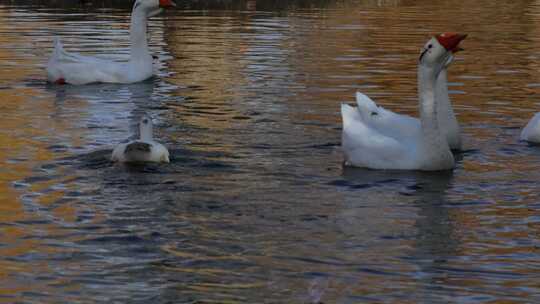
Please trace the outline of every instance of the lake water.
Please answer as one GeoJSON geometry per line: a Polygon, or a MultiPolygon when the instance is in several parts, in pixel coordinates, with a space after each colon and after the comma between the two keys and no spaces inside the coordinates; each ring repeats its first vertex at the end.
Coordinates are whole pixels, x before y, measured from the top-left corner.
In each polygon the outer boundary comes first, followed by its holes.
{"type": "Polygon", "coordinates": [[[122,60],[128,57],[129,10],[78,6],[69,10],[42,6],[0,5],[0,303],[506,303],[540,303],[540,148],[519,141],[519,130],[540,107],[540,1],[393,1],[342,1],[324,6],[271,11],[173,10],[150,20],[150,47],[155,56],[156,78],[133,85],[54,86],[46,84],[44,67],[51,51],[53,36],[60,36],[67,50],[122,60]],[[469,34],[449,72],[451,97],[462,127],[465,149],[453,172],[437,173],[378,171],[342,167],[340,102],[351,102],[358,89],[389,109],[416,116],[416,61],[421,47],[434,32],[453,31],[469,34]],[[170,148],[172,163],[165,165],[119,166],[107,161],[115,144],[136,136],[138,118],[144,111],[154,118],[156,138],[170,148]]]}

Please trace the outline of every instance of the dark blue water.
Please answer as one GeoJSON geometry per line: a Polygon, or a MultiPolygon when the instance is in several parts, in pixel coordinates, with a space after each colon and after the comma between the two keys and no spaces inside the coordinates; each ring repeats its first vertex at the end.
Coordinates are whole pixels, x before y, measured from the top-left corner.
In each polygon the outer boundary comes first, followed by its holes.
{"type": "Polygon", "coordinates": [[[45,83],[44,66],[51,50],[53,36],[61,36],[67,50],[121,59],[127,59],[129,10],[87,8],[67,10],[42,7],[0,6],[0,20],[0,303],[534,303],[540,301],[540,190],[540,148],[518,142],[520,129],[540,106],[540,46],[537,39],[540,7],[529,1],[481,1],[475,4],[448,2],[365,1],[334,4],[322,9],[292,9],[278,12],[218,11],[174,11],[150,20],[150,47],[155,56],[156,78],[134,85],[51,86],[45,83]],[[451,94],[463,131],[466,148],[453,172],[435,173],[379,171],[342,167],[340,102],[352,102],[356,89],[368,94],[388,108],[416,116],[415,62],[420,48],[431,33],[457,31],[470,34],[449,73],[451,94]],[[136,123],[143,112],[154,118],[156,138],[171,151],[171,163],[132,166],[114,165],[108,161],[114,144],[136,137],[136,123]]]}

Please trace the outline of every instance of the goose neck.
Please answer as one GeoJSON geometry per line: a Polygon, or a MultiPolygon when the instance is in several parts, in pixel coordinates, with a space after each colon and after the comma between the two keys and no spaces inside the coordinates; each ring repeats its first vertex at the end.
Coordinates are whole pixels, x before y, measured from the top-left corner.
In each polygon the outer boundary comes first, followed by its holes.
{"type": "Polygon", "coordinates": [[[434,68],[420,64],[418,70],[418,85],[420,104],[420,116],[423,130],[429,131],[434,129],[438,130],[437,117],[437,111],[435,98],[435,94],[436,74],[434,68]]]}
{"type": "Polygon", "coordinates": [[[446,138],[442,134],[437,114],[437,101],[435,98],[435,91],[436,79],[438,72],[432,67],[424,66],[420,63],[418,71],[418,82],[420,105],[420,116],[422,133],[421,142],[421,153],[423,160],[422,169],[429,170],[451,169],[454,164],[454,159],[451,152],[446,138]]]}
{"type": "Polygon", "coordinates": [[[152,126],[150,125],[146,125],[146,126],[141,124],[139,129],[140,133],[140,140],[142,141],[149,142],[153,140],[153,137],[152,132],[153,134],[152,126]]]}
{"type": "Polygon", "coordinates": [[[147,39],[147,18],[144,12],[140,8],[135,8],[132,13],[131,19],[130,30],[131,54],[131,60],[139,60],[150,56],[148,48],[147,39]]]}
{"type": "Polygon", "coordinates": [[[436,82],[437,98],[441,97],[447,100],[449,99],[448,96],[447,75],[447,69],[443,68],[436,79],[436,82]]]}

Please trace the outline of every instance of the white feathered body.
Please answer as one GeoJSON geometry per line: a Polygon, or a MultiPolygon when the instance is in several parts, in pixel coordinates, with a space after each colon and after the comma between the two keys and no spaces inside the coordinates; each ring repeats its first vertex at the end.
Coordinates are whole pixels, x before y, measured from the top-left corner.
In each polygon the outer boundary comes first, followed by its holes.
{"type": "Polygon", "coordinates": [[[537,112],[531,119],[527,124],[522,131],[520,135],[520,139],[526,141],[536,143],[540,143],[540,112],[537,112]]]}
{"type": "Polygon", "coordinates": [[[366,126],[377,131],[382,134],[389,136],[402,138],[405,137],[418,137],[421,130],[420,120],[410,116],[396,113],[379,106],[365,94],[358,92],[356,94],[357,107],[355,110],[359,112],[359,117],[366,126]]]}
{"type": "Polygon", "coordinates": [[[385,134],[367,125],[362,119],[358,110],[346,104],[341,104],[341,111],[343,123],[342,138],[342,148],[344,152],[345,160],[346,164],[361,167],[365,167],[375,169],[417,169],[419,161],[417,151],[419,147],[419,143],[415,136],[411,136],[401,137],[397,134],[385,134]]]}
{"type": "Polygon", "coordinates": [[[47,78],[49,82],[70,83],[68,84],[79,85],[93,83],[133,83],[142,81],[149,78],[153,75],[153,68],[151,55],[145,60],[136,61],[132,60],[125,62],[119,62],[88,56],[68,52],[64,50],[62,44],[58,38],[55,41],[55,47],[52,55],[48,62],[46,70],[47,72],[47,78]]]}
{"type": "Polygon", "coordinates": [[[48,81],[54,83],[62,84],[66,83],[76,85],[95,83],[133,83],[145,80],[153,75],[153,59],[149,51],[147,40],[147,18],[160,12],[158,5],[159,2],[139,0],[135,2],[131,17],[130,32],[130,56],[129,61],[125,62],[112,61],[65,51],[59,39],[55,37],[54,49],[46,68],[48,81]]]}
{"type": "Polygon", "coordinates": [[[446,135],[443,131],[444,126],[440,125],[438,112],[440,108],[438,104],[441,100],[436,98],[437,93],[436,86],[437,78],[443,69],[445,61],[451,57],[451,52],[462,39],[467,36],[451,33],[444,33],[429,40],[422,50],[418,67],[418,91],[420,120],[409,116],[396,114],[376,105],[370,98],[361,93],[357,93],[357,109],[342,103],[341,112],[343,125],[342,134],[342,146],[346,165],[376,169],[423,170],[429,171],[436,170],[448,170],[454,167],[455,161],[450,149],[446,135]]]}
{"type": "Polygon", "coordinates": [[[115,147],[111,156],[111,160],[115,162],[160,162],[169,163],[169,153],[167,149],[161,144],[154,141],[148,141],[136,140],[128,143],[121,144],[115,147]]]}
{"type": "MultiPolygon", "coordinates": [[[[361,118],[367,126],[374,129],[383,134],[398,137],[419,137],[421,130],[420,119],[406,115],[398,114],[377,105],[373,100],[363,93],[357,92],[356,95],[357,108],[361,118]]],[[[460,132],[460,128],[451,105],[448,95],[446,80],[446,72],[444,69],[437,79],[436,87],[437,111],[437,116],[441,132],[446,138],[451,149],[456,150],[461,150],[462,146],[460,132]]]]}

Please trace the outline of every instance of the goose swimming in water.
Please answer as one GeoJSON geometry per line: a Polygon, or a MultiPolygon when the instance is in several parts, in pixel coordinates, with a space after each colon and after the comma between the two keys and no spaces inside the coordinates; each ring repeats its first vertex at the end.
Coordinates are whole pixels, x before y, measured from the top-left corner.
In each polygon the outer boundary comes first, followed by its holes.
{"type": "Polygon", "coordinates": [[[130,57],[129,61],[125,62],[118,62],[89,56],[85,56],[75,53],[71,53],[64,50],[62,44],[58,38],[55,39],[54,50],[46,68],[48,81],[52,83],[80,85],[92,83],[132,83],[139,82],[151,77],[153,74],[153,59],[149,51],[147,41],[147,18],[157,15],[161,12],[161,8],[175,6],[174,2],[170,0],[137,0],[133,6],[130,29],[130,40],[131,44],[130,57]]]}
{"type": "MultiPolygon", "coordinates": [[[[402,136],[417,136],[421,131],[421,124],[420,119],[410,116],[396,113],[379,106],[369,97],[361,92],[356,92],[356,98],[357,108],[363,120],[366,124],[382,133],[399,134],[402,136]]],[[[438,109],[437,114],[442,133],[447,139],[449,145],[452,150],[461,150],[462,147],[459,124],[454,113],[448,92],[447,73],[447,68],[453,61],[454,58],[452,54],[447,60],[442,70],[439,74],[436,80],[435,91],[435,97],[438,109]]],[[[461,48],[457,48],[451,51],[455,53],[461,50],[461,48]]]]}
{"type": "Polygon", "coordinates": [[[114,149],[111,157],[111,161],[116,162],[162,162],[169,163],[169,153],[166,147],[159,143],[153,140],[153,127],[151,118],[146,114],[141,117],[139,124],[140,138],[137,140],[122,144],[120,144],[114,149]]]}
{"type": "Polygon", "coordinates": [[[446,137],[441,129],[440,119],[437,114],[438,108],[438,101],[435,97],[436,93],[436,81],[453,51],[466,36],[454,33],[444,33],[432,38],[423,47],[418,64],[418,85],[420,116],[420,131],[407,133],[399,128],[380,130],[367,122],[361,111],[343,103],[341,109],[343,122],[342,141],[342,146],[345,158],[345,164],[353,166],[380,169],[426,170],[428,171],[452,169],[455,162],[446,137]]]}

